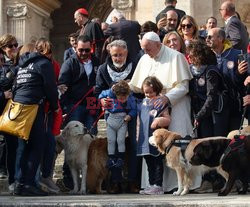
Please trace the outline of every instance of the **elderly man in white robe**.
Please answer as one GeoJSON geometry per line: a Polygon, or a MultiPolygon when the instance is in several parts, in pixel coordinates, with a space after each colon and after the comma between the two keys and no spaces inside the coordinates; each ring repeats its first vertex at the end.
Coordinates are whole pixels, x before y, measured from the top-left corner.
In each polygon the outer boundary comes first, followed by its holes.
{"type": "MultiPolygon", "coordinates": [[[[137,93],[142,93],[141,89],[142,83],[147,76],[156,76],[160,80],[164,87],[162,94],[162,101],[165,103],[170,102],[172,107],[171,118],[171,122],[168,129],[178,133],[183,137],[192,134],[192,130],[190,102],[190,97],[188,96],[189,88],[189,81],[192,77],[189,68],[189,66],[183,54],[180,53],[161,44],[159,36],[153,32],[148,32],[142,37],[141,46],[145,53],[141,58],[130,82],[130,86],[133,91],[137,93]]],[[[178,187],[177,177],[175,171],[165,166],[163,178],[163,188],[166,193],[178,187]]],[[[143,165],[142,178],[142,188],[146,187],[148,183],[148,177],[144,166],[143,165]]],[[[191,189],[199,187],[201,182],[201,175],[195,181],[191,189]]]]}

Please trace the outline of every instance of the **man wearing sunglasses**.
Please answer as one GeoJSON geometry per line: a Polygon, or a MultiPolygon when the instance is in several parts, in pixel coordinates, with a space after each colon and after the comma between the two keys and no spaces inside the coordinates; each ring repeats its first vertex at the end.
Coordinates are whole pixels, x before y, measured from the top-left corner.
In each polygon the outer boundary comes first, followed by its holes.
{"type": "Polygon", "coordinates": [[[79,32],[79,35],[85,35],[89,36],[92,42],[92,49],[96,56],[96,57],[100,58],[101,56],[102,47],[104,42],[104,35],[100,26],[101,25],[96,22],[94,22],[89,19],[89,15],[88,11],[84,8],[79,8],[81,9],[76,10],[74,14],[74,19],[76,24],[81,28],[79,32]]]}
{"type": "MultiPolygon", "coordinates": [[[[78,37],[77,42],[76,53],[70,56],[62,65],[59,76],[58,83],[58,88],[62,94],[61,99],[62,107],[64,114],[70,113],[69,114],[66,121],[67,122],[74,120],[82,122],[87,129],[89,129],[92,134],[97,135],[97,128],[92,126],[96,119],[96,115],[95,111],[88,109],[87,104],[88,100],[93,100],[94,95],[92,90],[95,85],[96,76],[96,72],[99,65],[99,61],[91,52],[91,48],[92,44],[91,40],[88,36],[82,35],[78,37]],[[75,105],[79,102],[80,100],[80,105],[75,105]]],[[[63,181],[65,186],[69,188],[73,187],[72,179],[71,174],[68,167],[64,163],[63,172],[63,181]]]]}

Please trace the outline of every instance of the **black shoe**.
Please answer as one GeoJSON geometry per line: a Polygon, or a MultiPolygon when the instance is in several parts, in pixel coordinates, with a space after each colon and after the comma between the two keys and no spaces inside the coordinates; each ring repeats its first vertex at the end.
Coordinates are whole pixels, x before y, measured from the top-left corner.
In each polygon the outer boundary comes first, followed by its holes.
{"type": "Polygon", "coordinates": [[[14,195],[21,195],[22,189],[23,191],[24,184],[18,183],[20,182],[15,182],[14,191],[14,195]]]}
{"type": "Polygon", "coordinates": [[[37,187],[29,185],[24,185],[26,186],[23,186],[21,193],[22,196],[47,196],[49,195],[48,192],[46,192],[42,190],[37,187]]]}
{"type": "Polygon", "coordinates": [[[0,179],[4,179],[8,178],[8,176],[6,168],[0,168],[0,179]]]}

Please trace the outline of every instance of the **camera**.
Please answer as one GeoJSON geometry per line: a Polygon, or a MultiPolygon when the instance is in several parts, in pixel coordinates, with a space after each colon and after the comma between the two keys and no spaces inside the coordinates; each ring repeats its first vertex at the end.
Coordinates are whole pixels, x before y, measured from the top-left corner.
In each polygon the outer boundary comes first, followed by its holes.
{"type": "Polygon", "coordinates": [[[239,54],[238,57],[239,62],[245,61],[248,62],[248,54],[247,53],[245,54],[239,54]]]}

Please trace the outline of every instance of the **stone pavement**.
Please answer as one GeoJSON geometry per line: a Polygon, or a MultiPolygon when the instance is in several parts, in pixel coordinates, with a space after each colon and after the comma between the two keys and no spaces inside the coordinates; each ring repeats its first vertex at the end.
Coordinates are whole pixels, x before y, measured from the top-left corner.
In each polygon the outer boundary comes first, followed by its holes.
{"type": "Polygon", "coordinates": [[[179,197],[168,194],[162,195],[152,196],[148,196],[136,194],[129,194],[111,195],[105,194],[103,195],[85,195],[79,196],[63,195],[43,197],[18,197],[3,195],[0,196],[0,207],[39,207],[81,207],[79,206],[88,207],[128,207],[132,206],[137,207],[161,207],[165,206],[194,207],[200,206],[205,207],[231,207],[229,206],[238,207],[245,207],[250,206],[250,195],[243,195],[231,194],[225,197],[219,197],[215,194],[190,194],[183,196],[179,196],[179,197]]]}

